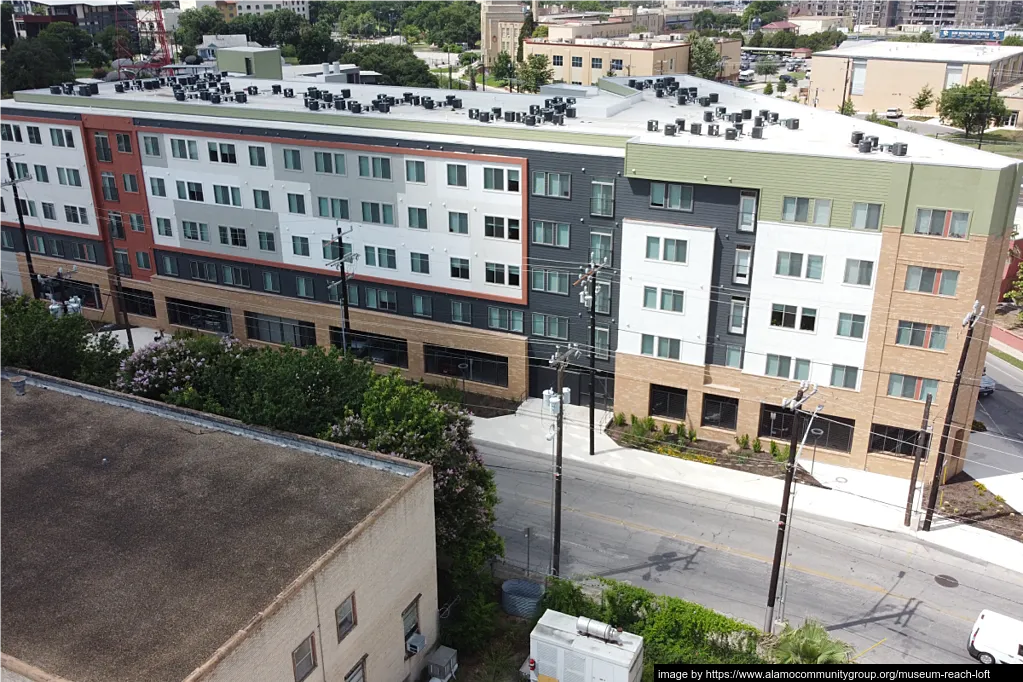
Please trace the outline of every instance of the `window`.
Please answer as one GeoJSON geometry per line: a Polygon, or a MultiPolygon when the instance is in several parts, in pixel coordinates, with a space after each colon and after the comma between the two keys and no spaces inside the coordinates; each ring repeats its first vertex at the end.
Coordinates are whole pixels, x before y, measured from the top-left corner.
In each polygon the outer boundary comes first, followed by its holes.
{"type": "Polygon", "coordinates": [[[119,192],[114,174],[109,172],[103,172],[101,175],[101,183],[104,199],[113,202],[119,201],[119,192]]]}
{"type": "Polygon", "coordinates": [[[233,144],[208,142],[208,147],[209,157],[211,162],[216,162],[236,164],[237,160],[235,147],[233,144]]]}
{"type": "Polygon", "coordinates": [[[961,238],[966,238],[968,232],[969,212],[921,208],[917,212],[917,216],[914,231],[917,234],[946,237],[961,238]]]}
{"type": "Polygon", "coordinates": [[[359,156],[359,173],[360,177],[391,180],[390,158],[382,157],[359,156]]]}
{"type": "Polygon", "coordinates": [[[788,379],[790,377],[791,365],[791,358],[786,356],[781,356],[773,354],[767,354],[766,360],[765,375],[788,379]]]}
{"type": "Polygon", "coordinates": [[[31,144],[40,145],[42,144],[40,131],[39,127],[35,126],[27,126],[28,142],[31,144]]]}
{"type": "Polygon", "coordinates": [[[265,167],[267,166],[265,150],[262,146],[249,146],[248,149],[250,165],[258,167],[265,167]]]}
{"type": "Polygon", "coordinates": [[[88,215],[86,208],[68,205],[65,208],[65,217],[68,222],[79,224],[89,224],[88,215]]]}
{"type": "Polygon", "coordinates": [[[29,172],[27,164],[18,162],[14,164],[15,168],[15,177],[20,180],[29,178],[29,172]]]}
{"type": "Polygon", "coordinates": [[[611,69],[615,71],[619,71],[623,69],[623,59],[611,59],[611,69]]]}
{"type": "Polygon", "coordinates": [[[46,251],[45,246],[45,240],[43,236],[37,235],[30,235],[28,238],[28,250],[33,253],[41,254],[45,255],[46,251]]]}
{"type": "Polygon", "coordinates": [[[516,169],[509,169],[506,171],[507,179],[507,191],[518,193],[520,190],[520,171],[516,169]]]}
{"type": "Polygon", "coordinates": [[[782,220],[787,222],[808,223],[826,226],[830,223],[831,200],[796,197],[783,197],[782,220]],[[811,214],[811,202],[814,208],[811,214]]]}
{"type": "Polygon", "coordinates": [[[823,256],[810,254],[812,255],[807,255],[805,278],[815,280],[821,280],[823,272],[823,256]]]}
{"type": "Polygon", "coordinates": [[[151,193],[155,196],[166,197],[166,188],[164,179],[155,177],[151,177],[150,180],[151,193]]]}
{"type": "Polygon", "coordinates": [[[411,262],[411,270],[413,273],[424,274],[430,274],[429,255],[424,253],[416,253],[414,252],[410,254],[411,262]]]}
{"type": "Polygon", "coordinates": [[[948,328],[944,326],[906,321],[899,321],[896,339],[896,344],[936,350],[945,350],[948,328]]]}
{"type": "Polygon", "coordinates": [[[736,430],[739,399],[704,393],[701,425],[711,427],[732,430],[736,430]]]}
{"type": "Polygon", "coordinates": [[[222,224],[219,228],[220,243],[226,245],[243,248],[247,248],[247,238],[245,228],[223,226],[222,224]]]}
{"type": "Polygon", "coordinates": [[[276,248],[275,243],[276,239],[275,234],[271,232],[259,231],[258,234],[259,249],[263,251],[275,252],[276,248]]]}
{"type": "Polygon", "coordinates": [[[425,373],[463,379],[474,382],[508,387],[508,358],[491,354],[423,344],[425,373]]]}
{"type": "Polygon", "coordinates": [[[112,162],[112,151],[109,142],[108,134],[98,132],[94,134],[94,141],[97,160],[103,162],[112,162]]]}
{"type": "Polygon", "coordinates": [[[612,261],[612,235],[607,233],[591,232],[590,237],[590,258],[593,263],[610,265],[612,261]]]}
{"type": "Polygon", "coordinates": [[[868,448],[868,452],[883,452],[894,455],[905,456],[915,456],[918,440],[925,452],[929,447],[929,433],[902,427],[897,427],[874,423],[872,424],[868,448]]]}
{"type": "Polygon", "coordinates": [[[725,355],[724,362],[725,366],[742,369],[743,347],[726,344],[725,347],[725,355]]]}
{"type": "Polygon", "coordinates": [[[609,329],[597,327],[594,331],[595,346],[593,351],[597,359],[605,360],[609,359],[610,347],[610,334],[609,329]]]}
{"type": "Polygon", "coordinates": [[[397,269],[396,260],[396,250],[382,247],[365,246],[365,261],[367,266],[374,267],[379,267],[389,269],[397,269]]]}
{"type": "Polygon", "coordinates": [[[684,312],[684,292],[679,290],[661,289],[660,302],[660,309],[665,311],[681,313],[684,312]]]}
{"type": "Polygon", "coordinates": [[[735,250],[735,258],[733,274],[733,283],[740,284],[748,284],[750,280],[752,248],[751,246],[738,246],[735,250]]]}
{"type": "Polygon", "coordinates": [[[450,272],[452,278],[470,280],[469,267],[469,259],[452,257],[450,260],[450,272]]]}
{"type": "Polygon", "coordinates": [[[408,209],[408,228],[428,230],[428,214],[426,208],[410,207],[408,209]]]}
{"type": "Polygon", "coordinates": [[[485,237],[498,238],[503,239],[505,236],[505,220],[503,217],[489,216],[485,216],[484,221],[485,232],[484,230],[485,237]]]}
{"type": "Polygon", "coordinates": [[[499,168],[483,168],[484,182],[484,190],[504,190],[504,170],[499,168]]]}
{"type": "Polygon", "coordinates": [[[865,316],[860,314],[840,313],[838,321],[837,334],[839,336],[861,339],[864,337],[865,325],[865,316]]]}
{"type": "Polygon", "coordinates": [[[836,365],[832,365],[831,382],[831,386],[855,390],[857,386],[858,374],[858,368],[854,367],[835,364],[836,365]]]}
{"type": "Polygon", "coordinates": [[[549,221],[532,221],[532,243],[565,248],[569,248],[569,237],[570,227],[568,223],[557,223],[549,221]]]}
{"type": "Polygon", "coordinates": [[[570,277],[568,273],[551,270],[533,268],[532,273],[531,288],[536,291],[542,291],[564,295],[568,295],[569,291],[569,281],[570,277]]]}
{"type": "Polygon", "coordinates": [[[135,232],[145,232],[145,223],[142,214],[130,213],[129,216],[130,229],[135,232]]]}
{"type": "Polygon", "coordinates": [[[451,314],[452,322],[460,324],[464,324],[468,325],[472,323],[471,303],[460,301],[451,301],[451,314]]]}
{"type": "Polygon", "coordinates": [[[687,404],[687,390],[654,384],[650,384],[650,415],[664,417],[679,420],[685,420],[687,404]]]}
{"type": "Polygon", "coordinates": [[[47,202],[43,202],[41,203],[43,214],[43,218],[49,220],[57,220],[56,215],[55,204],[47,202]]]}
{"type": "Polygon", "coordinates": [[[305,298],[315,298],[315,283],[312,277],[300,275],[296,275],[295,281],[296,283],[296,295],[305,298]]]}
{"type": "Polygon", "coordinates": [[[320,173],[344,175],[346,171],[346,167],[344,154],[316,151],[314,154],[314,163],[316,172],[320,173]]]}
{"type": "Polygon", "coordinates": [[[226,205],[241,206],[241,193],[240,188],[220,185],[213,185],[215,201],[217,204],[226,205]]]}
{"type": "Polygon", "coordinates": [[[952,296],[956,294],[958,275],[958,271],[950,270],[944,270],[915,266],[908,266],[905,284],[906,291],[952,296]]]}
{"type": "Polygon", "coordinates": [[[357,623],[355,604],[355,595],[353,593],[342,602],[335,610],[335,618],[338,641],[339,643],[347,634],[353,630],[357,623]]]}
{"type": "Polygon", "coordinates": [[[140,269],[144,269],[147,270],[151,269],[150,258],[150,254],[146,251],[138,251],[135,253],[136,259],[136,263],[140,269]]]}
{"type": "Polygon", "coordinates": [[[137,177],[135,174],[126,174],[122,174],[122,183],[126,192],[135,193],[139,192],[137,177]]]}
{"type": "Polygon", "coordinates": [[[890,373],[887,395],[893,397],[898,397],[923,401],[928,395],[932,395],[932,400],[937,398],[938,380],[894,373],[890,373]]]}
{"type": "Polygon", "coordinates": [[[34,167],[35,175],[35,180],[39,182],[45,183],[49,183],[48,171],[46,165],[40,165],[36,164],[34,167]]]}
{"type": "Polygon", "coordinates": [[[556,339],[567,340],[568,336],[568,327],[569,321],[567,317],[562,317],[537,313],[532,313],[532,335],[556,339]]]}
{"type": "Polygon", "coordinates": [[[744,334],[746,317],[747,303],[747,299],[743,297],[732,297],[730,302],[729,323],[729,331],[733,334],[744,334]]]}
{"type": "Polygon", "coordinates": [[[447,164],[447,182],[448,186],[463,187],[467,187],[467,169],[466,165],[460,164],[447,164]]]}
{"type": "Polygon", "coordinates": [[[59,184],[63,185],[80,187],[82,186],[80,173],[77,169],[57,167],[57,171],[59,184]]]}
{"type": "Polygon", "coordinates": [[[280,287],[279,274],[271,271],[264,271],[262,275],[263,281],[263,287],[264,291],[275,293],[280,293],[280,287]]]}
{"type": "Polygon", "coordinates": [[[882,205],[878,204],[858,202],[854,202],[852,213],[852,226],[857,229],[874,230],[879,230],[882,205]]]}
{"type": "Polygon", "coordinates": [[[865,84],[867,73],[867,60],[863,59],[854,59],[852,62],[852,73],[850,95],[863,95],[865,91],[865,84]]]}
{"type": "MultiPolygon", "coordinates": [[[[341,251],[338,242],[334,240],[321,240],[323,259],[330,261],[335,261],[339,259],[341,255],[341,251]]],[[[345,244],[344,250],[346,254],[351,252],[351,244],[345,244]]]]}
{"type": "Polygon", "coordinates": [[[945,84],[944,90],[957,85],[961,85],[962,80],[963,66],[962,64],[946,64],[945,84]]]}
{"type": "Polygon", "coordinates": [[[449,222],[449,232],[457,234],[468,234],[468,214],[460,212],[448,212],[449,222]]]}
{"type": "Polygon", "coordinates": [[[256,209],[267,210],[271,210],[270,201],[270,195],[267,190],[255,189],[253,191],[254,206],[256,209]]]}
{"type": "Polygon", "coordinates": [[[505,284],[505,265],[501,264],[487,262],[485,265],[485,280],[487,283],[498,284],[505,284]]]}
{"type": "Polygon", "coordinates": [[[602,65],[603,61],[602,58],[592,57],[591,60],[591,69],[603,69],[602,65]]]}
{"type": "Polygon", "coordinates": [[[801,309],[799,330],[804,331],[815,331],[817,312],[817,310],[813,308],[807,308],[805,307],[801,309]]]}
{"type": "Polygon", "coordinates": [[[772,307],[772,313],[770,321],[770,326],[779,327],[794,329],[798,310],[796,306],[780,304],[774,304],[772,307]]]}
{"type": "Polygon", "coordinates": [[[738,230],[741,231],[751,232],[755,230],[756,215],[757,207],[757,195],[756,191],[744,190],[740,192],[739,217],[738,230]]]}
{"type": "Polygon", "coordinates": [[[297,171],[302,171],[302,165],[301,150],[297,149],[283,149],[284,164],[284,168],[288,170],[297,171]]]}
{"type": "Polygon", "coordinates": [[[491,306],[488,309],[488,326],[492,329],[522,333],[523,331],[523,312],[519,310],[513,310],[491,306]]]}
{"type": "Polygon", "coordinates": [[[0,234],[0,238],[2,238],[2,247],[6,249],[14,249],[15,247],[13,233],[6,231],[2,231],[0,234]]]}
{"type": "Polygon", "coordinates": [[[803,254],[783,251],[777,252],[776,270],[776,274],[781,276],[794,277],[801,277],[803,270],[803,254]]]}
{"type": "MultiPolygon", "coordinates": [[[[823,434],[818,437],[810,436],[807,441],[808,446],[817,445],[824,448],[848,452],[851,450],[856,420],[819,413],[813,424],[814,428],[822,428],[823,434]]],[[[794,425],[794,416],[791,411],[775,405],[762,404],[758,436],[781,440],[790,438],[794,425]]],[[[795,426],[796,433],[801,435],[805,432],[808,416],[800,414],[795,416],[798,422],[795,426]]]]}
{"type": "Polygon", "coordinates": [[[680,360],[681,341],[677,339],[658,337],[657,352],[657,356],[661,358],[671,359],[680,360]]]}
{"type": "MultiPolygon", "coordinates": [[[[156,318],[156,306],[155,299],[152,293],[147,291],[122,287],[121,291],[123,304],[126,312],[133,314],[156,318]]],[[[92,307],[101,307],[97,305],[92,307]]]]}
{"type": "Polygon", "coordinates": [[[308,322],[245,311],[244,315],[245,319],[247,337],[250,339],[279,344],[287,344],[298,348],[316,345],[315,325],[308,322]]]}
{"type": "Polygon", "coordinates": [[[362,202],[362,218],[363,222],[379,224],[394,225],[393,204],[384,204],[373,202],[362,202]]]}
{"type": "Polygon", "coordinates": [[[655,340],[656,342],[655,336],[644,334],[641,337],[641,354],[651,356],[654,354],[655,340]]]}
{"type": "MultiPolygon", "coordinates": [[[[48,238],[49,252],[52,256],[64,258],[64,242],[58,239],[48,238]]],[[[146,254],[147,258],[147,264],[148,262],[148,254],[146,254]]]]}
{"type": "Polygon", "coordinates": [[[52,146],[73,148],[75,147],[73,133],[71,130],[52,128],[50,130],[51,142],[52,146]]]}
{"type": "Polygon", "coordinates": [[[535,171],[533,174],[533,184],[532,195],[565,198],[570,198],[571,175],[566,173],[555,173],[551,172],[535,171]]]}
{"type": "Polygon", "coordinates": [[[116,143],[118,152],[123,153],[132,153],[132,148],[131,135],[124,133],[116,133],[116,143]]]}
{"type": "Polygon", "coordinates": [[[96,262],[95,246],[92,244],[74,243],[72,249],[72,258],[82,261],[91,262],[96,262]]]}
{"type": "Polygon", "coordinates": [[[209,241],[208,226],[206,223],[198,223],[190,221],[182,221],[182,234],[186,240],[201,241],[209,241]]]}
{"type": "Polygon", "coordinates": [[[192,201],[203,202],[204,200],[203,188],[201,183],[177,181],[176,183],[178,198],[192,201]]]}
{"type": "Polygon", "coordinates": [[[366,307],[389,312],[397,312],[397,300],[395,291],[375,288],[366,287],[365,291],[366,297],[366,307]]]}
{"type": "Polygon", "coordinates": [[[432,300],[429,296],[425,296],[420,294],[413,294],[412,301],[413,315],[415,316],[427,318],[432,318],[432,300]]]}
{"type": "Polygon", "coordinates": [[[132,270],[128,251],[124,249],[114,249],[114,259],[116,272],[123,276],[132,277],[132,270]]]}
{"type": "Polygon", "coordinates": [[[305,214],[306,211],[305,206],[305,198],[303,194],[288,193],[288,204],[290,213],[299,214],[305,214]]]}
{"type": "Polygon", "coordinates": [[[572,67],[581,68],[582,66],[582,56],[571,56],[571,63],[572,67]]]}
{"type": "Polygon", "coordinates": [[[292,236],[293,254],[300,256],[310,256],[309,240],[307,237],[301,236],[292,236]]]}
{"type": "Polygon", "coordinates": [[[163,217],[156,217],[157,234],[160,236],[169,237],[173,237],[173,233],[171,221],[170,219],[163,217]]]}
{"type": "Polygon", "coordinates": [[[168,319],[171,324],[228,334],[232,333],[231,312],[229,308],[177,299],[167,298],[168,319]]]}
{"type": "Polygon", "coordinates": [[[552,55],[552,66],[563,66],[563,55],[552,55]]]}
{"type": "Polygon", "coordinates": [[[171,138],[171,144],[172,156],[175,158],[198,160],[198,147],[196,141],[183,139],[171,138]]]}
{"type": "Polygon", "coordinates": [[[408,182],[421,183],[426,183],[425,172],[425,162],[420,160],[406,160],[406,179],[408,182]]]}
{"type": "Polygon", "coordinates": [[[689,185],[684,185],[669,183],[652,182],[650,186],[650,207],[686,211],[693,211],[693,187],[689,185]]]}
{"type": "Polygon", "coordinates": [[[873,262],[853,259],[847,259],[846,264],[844,280],[845,283],[860,286],[870,286],[872,281],[873,266],[873,262]]]}
{"type": "Polygon", "coordinates": [[[159,137],[154,136],[143,135],[143,145],[144,153],[146,156],[157,157],[161,156],[159,137]]]}
{"type": "Polygon", "coordinates": [[[0,125],[0,138],[4,141],[11,141],[22,142],[22,138],[20,126],[8,124],[4,124],[0,125]]]}
{"type": "Polygon", "coordinates": [[[126,238],[123,226],[122,214],[119,212],[108,212],[108,229],[110,234],[113,239],[119,239],[123,240],[126,238]]]}
{"type": "Polygon", "coordinates": [[[23,214],[32,217],[37,217],[36,205],[34,200],[19,199],[19,203],[23,214]]]}

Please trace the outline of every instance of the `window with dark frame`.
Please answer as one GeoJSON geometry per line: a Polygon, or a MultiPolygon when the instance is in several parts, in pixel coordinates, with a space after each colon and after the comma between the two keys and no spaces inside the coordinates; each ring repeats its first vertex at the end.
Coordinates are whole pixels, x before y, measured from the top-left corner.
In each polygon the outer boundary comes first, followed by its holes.
{"type": "Polygon", "coordinates": [[[650,384],[649,411],[651,416],[665,417],[672,419],[682,420],[686,419],[687,397],[687,390],[655,384],[650,384]]]}
{"type": "Polygon", "coordinates": [[[355,593],[353,592],[335,609],[335,617],[338,641],[339,642],[352,631],[357,624],[357,619],[355,601],[355,593]]]}
{"type": "MultiPolygon", "coordinates": [[[[816,438],[811,434],[807,440],[807,445],[847,452],[851,451],[855,425],[855,420],[820,413],[814,421],[814,428],[821,428],[824,433],[816,438]]],[[[791,411],[774,405],[762,404],[758,436],[781,440],[790,440],[793,425],[793,415],[791,411]]],[[[805,430],[808,416],[801,413],[798,426],[800,435],[805,430]]]]}
{"type": "Polygon", "coordinates": [[[301,682],[308,677],[317,666],[314,634],[310,634],[292,653],[292,658],[294,678],[295,682],[301,682]]]}
{"type": "Polygon", "coordinates": [[[731,430],[735,430],[737,426],[737,418],[740,401],[736,398],[704,393],[701,423],[702,426],[731,430]]]}
{"type": "MultiPolygon", "coordinates": [[[[875,423],[871,427],[870,437],[868,443],[868,452],[878,452],[897,456],[914,457],[921,432],[912,428],[898,427],[875,423]]],[[[930,435],[924,432],[922,442],[922,452],[928,452],[930,435]]]]}

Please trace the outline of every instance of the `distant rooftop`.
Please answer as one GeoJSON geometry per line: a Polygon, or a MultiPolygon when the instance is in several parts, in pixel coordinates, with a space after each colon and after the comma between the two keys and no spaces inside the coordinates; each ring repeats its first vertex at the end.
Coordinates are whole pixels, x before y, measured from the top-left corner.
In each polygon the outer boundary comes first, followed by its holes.
{"type": "Polygon", "coordinates": [[[228,79],[234,93],[253,86],[260,90],[243,104],[227,101],[214,105],[190,91],[191,98],[179,103],[169,87],[115,93],[115,83],[100,83],[97,96],[51,95],[49,89],[15,92],[15,103],[4,103],[9,109],[93,113],[110,108],[131,116],[207,122],[215,116],[220,124],[251,125],[252,120],[268,122],[274,130],[377,136],[393,145],[394,130],[403,130],[410,137],[453,135],[462,143],[517,149],[528,148],[571,152],[619,154],[627,142],[664,146],[719,149],[861,159],[898,163],[921,163],[997,169],[1017,163],[1013,159],[765,95],[728,85],[679,74],[672,76],[682,87],[695,88],[700,97],[716,94],[718,101],[705,107],[697,100],[680,105],[666,90],[660,98],[653,87],[640,90],[629,88],[629,80],[654,84],[656,78],[602,78],[598,88],[554,83],[539,94],[515,94],[491,89],[470,91],[376,85],[317,83],[234,77],[228,79]],[[553,96],[575,97],[576,116],[558,125],[542,121],[535,126],[493,118],[486,123],[469,118],[469,109],[528,112],[532,104],[543,108],[553,96]],[[724,107],[729,114],[749,110],[754,117],[762,110],[777,114],[778,124],[765,125],[761,140],[751,137],[752,120],[743,120],[743,132],[735,139],[726,139],[727,120],[713,118],[721,133],[717,136],[709,135],[705,114],[716,116],[717,107],[724,107]],[[340,97],[343,90],[363,106],[360,114],[321,107],[314,112],[304,106],[303,96],[311,86],[340,97]],[[883,152],[861,153],[849,142],[853,130],[877,136],[881,145],[905,141],[908,155],[899,157],[883,152]],[[462,101],[461,109],[440,105],[430,110],[404,101],[404,93],[443,101],[449,95],[462,101]],[[399,100],[385,113],[373,110],[372,105],[382,94],[399,100]],[[678,118],[686,120],[686,130],[674,136],[664,135],[664,126],[678,118]],[[294,89],[295,97],[270,94],[273,85],[294,89]],[[690,134],[689,123],[702,123],[702,135],[690,134]],[[798,119],[798,126],[792,129],[781,123],[788,119],[798,119]],[[648,130],[649,120],[659,123],[657,130],[648,130]]]}
{"type": "Polygon", "coordinates": [[[7,380],[1,386],[3,439],[2,520],[3,653],[75,682],[180,682],[273,601],[275,597],[422,469],[421,465],[236,425],[232,434],[216,421],[112,393],[46,380],[55,391],[29,384],[25,396],[17,396],[7,380]]]}
{"type": "Polygon", "coordinates": [[[813,56],[830,56],[854,58],[966,63],[975,64],[988,64],[1023,53],[1023,47],[954,44],[944,43],[919,43],[884,41],[847,41],[837,48],[817,53],[813,56]]]}
{"type": "Polygon", "coordinates": [[[83,5],[94,7],[101,7],[118,5],[123,6],[133,6],[134,2],[127,0],[32,0],[32,3],[52,7],[83,5]]]}

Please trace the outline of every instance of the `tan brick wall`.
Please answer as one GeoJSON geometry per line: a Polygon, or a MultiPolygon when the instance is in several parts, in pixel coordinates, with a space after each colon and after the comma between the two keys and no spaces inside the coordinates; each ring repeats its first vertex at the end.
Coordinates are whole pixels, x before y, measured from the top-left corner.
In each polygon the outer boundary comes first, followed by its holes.
{"type": "MultiPolygon", "coordinates": [[[[113,268],[79,262],[75,262],[33,254],[33,266],[36,273],[47,276],[55,276],[59,268],[63,268],[64,274],[72,280],[96,284],[100,289],[103,305],[102,311],[83,307],[83,314],[89,319],[105,322],[115,322],[115,306],[111,296],[113,289],[113,268]],[[72,274],[71,267],[77,267],[77,271],[72,274]]],[[[21,276],[23,290],[27,295],[32,291],[24,253],[20,252],[16,255],[21,276]]]]}
{"type": "Polygon", "coordinates": [[[437,645],[439,631],[432,475],[427,471],[401,497],[354,537],[310,579],[264,621],[258,624],[228,655],[210,670],[193,673],[188,682],[252,682],[256,680],[293,680],[291,653],[309,634],[316,634],[317,670],[310,679],[338,682],[366,655],[366,679],[397,682],[408,676],[415,680],[425,663],[426,652],[406,659],[401,612],[419,597],[420,628],[430,650],[437,645]],[[357,625],[339,644],[334,611],[353,592],[355,596],[357,625]]]}

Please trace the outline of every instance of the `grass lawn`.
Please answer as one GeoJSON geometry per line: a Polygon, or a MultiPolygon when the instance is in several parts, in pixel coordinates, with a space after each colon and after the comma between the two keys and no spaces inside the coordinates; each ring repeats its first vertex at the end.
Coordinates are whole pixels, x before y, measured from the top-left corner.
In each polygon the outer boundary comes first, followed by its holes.
{"type": "Polygon", "coordinates": [[[300,60],[296,57],[285,57],[284,59],[287,64],[292,65],[298,65],[300,60]]]}
{"type": "Polygon", "coordinates": [[[490,87],[499,88],[503,88],[507,87],[507,81],[500,79],[493,78],[493,77],[488,75],[486,78],[486,85],[490,87]]]}
{"type": "Polygon", "coordinates": [[[93,68],[85,64],[75,64],[75,78],[92,78],[93,68]]]}
{"type": "MultiPolygon", "coordinates": [[[[984,133],[982,150],[1010,157],[1023,159],[1023,131],[1011,130],[997,130],[984,133]]],[[[942,137],[942,139],[955,143],[976,148],[978,137],[975,133],[968,138],[961,133],[942,137]]]]}
{"type": "Polygon", "coordinates": [[[998,349],[992,348],[989,345],[988,352],[1020,369],[1023,369],[1023,361],[1015,357],[998,349]]]}

